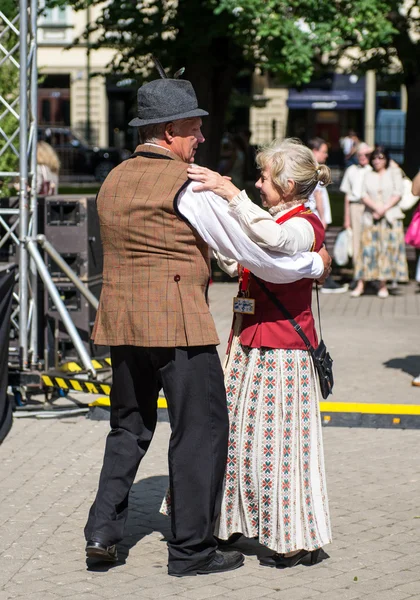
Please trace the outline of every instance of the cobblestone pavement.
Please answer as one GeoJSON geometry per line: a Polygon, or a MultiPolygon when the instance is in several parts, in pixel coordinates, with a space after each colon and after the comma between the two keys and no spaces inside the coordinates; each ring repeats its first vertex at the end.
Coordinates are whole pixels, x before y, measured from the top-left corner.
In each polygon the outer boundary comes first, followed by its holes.
{"type": "MultiPolygon", "coordinates": [[[[167,575],[165,537],[169,535],[169,521],[157,512],[167,484],[167,449],[169,426],[164,418],[160,421],[150,450],[142,464],[130,498],[130,515],[126,538],[119,548],[120,562],[115,566],[105,568],[86,566],[84,552],[83,526],[96,490],[108,423],[78,417],[50,420],[18,419],[0,449],[0,600],[19,598],[30,600],[98,600],[118,596],[119,600],[167,598],[198,600],[209,598],[253,599],[258,598],[294,600],[318,598],[324,600],[393,600],[420,599],[420,464],[417,453],[420,446],[420,430],[409,430],[328,428],[324,430],[326,463],[334,541],[325,550],[330,557],[316,566],[279,570],[260,567],[257,558],[264,550],[253,542],[245,541],[237,545],[246,555],[245,566],[231,573],[175,579],[167,575]]],[[[344,306],[345,297],[322,297],[324,336],[334,353],[338,368],[336,400],[359,400],[364,388],[370,401],[390,401],[419,402],[420,389],[410,388],[410,378],[419,358],[418,313],[401,311],[387,316],[388,308],[375,298],[362,298],[371,302],[373,314],[369,314],[363,304],[344,306]],[[395,360],[393,369],[383,363],[395,360]]],[[[212,288],[213,307],[222,339],[226,336],[230,318],[224,307],[235,286],[221,284],[212,288]]],[[[412,287],[403,290],[403,296],[415,293],[412,287]]],[[[413,302],[405,298],[404,306],[413,302]]]]}

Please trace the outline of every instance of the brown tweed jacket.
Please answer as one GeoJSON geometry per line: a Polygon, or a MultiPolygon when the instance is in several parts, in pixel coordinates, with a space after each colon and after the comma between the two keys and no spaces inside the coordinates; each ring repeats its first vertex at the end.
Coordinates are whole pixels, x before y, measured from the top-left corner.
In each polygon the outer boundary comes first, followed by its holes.
{"type": "Polygon", "coordinates": [[[174,206],[174,197],[187,180],[187,164],[174,154],[163,149],[148,145],[139,145],[136,150],[157,153],[166,158],[135,157],[123,162],[111,171],[101,188],[97,199],[104,258],[103,285],[92,337],[96,344],[113,346],[126,345],[158,347],[197,346],[218,344],[219,340],[206,298],[210,272],[207,246],[190,225],[177,215],[174,206]]]}

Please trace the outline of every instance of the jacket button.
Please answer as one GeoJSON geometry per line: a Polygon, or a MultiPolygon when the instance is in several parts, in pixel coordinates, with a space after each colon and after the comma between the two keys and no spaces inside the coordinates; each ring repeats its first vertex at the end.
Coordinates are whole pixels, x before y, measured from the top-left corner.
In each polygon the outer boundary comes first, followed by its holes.
{"type": "Polygon", "coordinates": [[[179,274],[176,274],[174,277],[174,281],[177,282],[179,282],[181,278],[179,274]]]}

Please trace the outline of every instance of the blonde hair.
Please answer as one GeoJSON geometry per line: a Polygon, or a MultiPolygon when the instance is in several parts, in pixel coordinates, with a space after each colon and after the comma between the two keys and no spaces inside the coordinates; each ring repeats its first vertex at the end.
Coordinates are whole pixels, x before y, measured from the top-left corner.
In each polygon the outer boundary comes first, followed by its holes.
{"type": "Polygon", "coordinates": [[[323,185],[327,185],[331,183],[331,173],[329,168],[323,164],[318,164],[311,150],[307,147],[298,138],[287,138],[282,141],[276,139],[270,144],[260,149],[256,157],[257,164],[261,170],[269,168],[272,182],[279,190],[283,194],[289,190],[288,180],[292,180],[294,184],[293,200],[306,200],[314,190],[319,182],[323,185]]]}
{"type": "Polygon", "coordinates": [[[39,141],[37,144],[37,163],[40,165],[44,165],[50,168],[51,171],[58,174],[60,167],[60,161],[57,154],[54,150],[51,145],[44,141],[39,141]]]}

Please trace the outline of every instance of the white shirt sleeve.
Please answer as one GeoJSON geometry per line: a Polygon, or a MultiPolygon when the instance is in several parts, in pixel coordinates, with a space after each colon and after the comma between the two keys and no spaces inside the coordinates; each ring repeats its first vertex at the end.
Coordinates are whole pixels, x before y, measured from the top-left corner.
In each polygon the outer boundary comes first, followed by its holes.
{"type": "Polygon", "coordinates": [[[249,199],[245,191],[235,196],[229,204],[229,212],[235,216],[241,227],[250,238],[262,248],[266,248],[273,251],[280,252],[290,255],[294,255],[299,252],[309,251],[313,247],[314,239],[314,231],[312,226],[307,220],[299,218],[290,219],[279,225],[273,217],[269,213],[258,206],[249,199]]]}
{"type": "Polygon", "coordinates": [[[213,254],[220,268],[232,278],[238,275],[238,263],[236,260],[228,258],[224,256],[219,252],[213,250],[213,254]]]}
{"type": "Polygon", "coordinates": [[[287,256],[267,250],[263,250],[248,237],[234,217],[230,214],[227,202],[212,192],[192,192],[196,182],[191,182],[181,193],[178,198],[178,210],[209,246],[229,258],[234,259],[263,280],[274,283],[290,283],[303,278],[310,278],[317,279],[324,273],[323,261],[318,253],[303,253],[293,256],[287,256]]]}
{"type": "Polygon", "coordinates": [[[340,191],[346,194],[351,194],[352,192],[351,179],[351,166],[346,169],[340,187],[340,191]]]}

